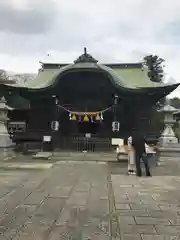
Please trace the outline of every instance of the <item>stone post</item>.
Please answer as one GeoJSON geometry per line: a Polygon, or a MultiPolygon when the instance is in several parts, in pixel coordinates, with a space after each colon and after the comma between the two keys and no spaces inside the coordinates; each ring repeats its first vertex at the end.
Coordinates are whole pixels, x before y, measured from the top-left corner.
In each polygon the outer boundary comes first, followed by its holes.
{"type": "Polygon", "coordinates": [[[11,151],[14,144],[13,143],[8,132],[7,127],[7,123],[8,119],[7,114],[8,114],[8,110],[12,110],[11,108],[6,105],[6,101],[4,97],[3,96],[0,100],[0,150],[3,156],[3,159],[6,160],[11,156],[12,158],[12,154],[11,151]]]}
{"type": "Polygon", "coordinates": [[[178,139],[177,139],[173,130],[173,128],[172,128],[176,121],[174,118],[173,114],[177,109],[168,104],[169,105],[164,106],[163,108],[158,111],[160,111],[164,113],[164,121],[165,127],[163,132],[160,138],[160,145],[163,147],[173,146],[173,145],[178,143],[178,139]]]}
{"type": "Polygon", "coordinates": [[[173,130],[173,127],[176,121],[173,114],[178,110],[173,107],[173,105],[172,107],[168,101],[167,104],[158,111],[162,112],[164,115],[164,123],[165,127],[163,132],[162,133],[160,138],[159,141],[160,149],[159,147],[160,155],[160,160],[158,163],[160,166],[165,157],[170,157],[174,156],[174,153],[176,156],[177,151],[179,151],[178,139],[177,138],[173,130]]]}

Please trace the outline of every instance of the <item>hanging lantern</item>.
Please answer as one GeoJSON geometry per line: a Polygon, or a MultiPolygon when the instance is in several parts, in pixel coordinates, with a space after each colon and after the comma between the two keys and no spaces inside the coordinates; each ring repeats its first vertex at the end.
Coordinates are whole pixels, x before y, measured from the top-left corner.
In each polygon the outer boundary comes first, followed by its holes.
{"type": "Polygon", "coordinates": [[[113,123],[112,121],[112,131],[115,132],[119,132],[120,127],[120,123],[118,121],[114,121],[113,123]]]}
{"type": "Polygon", "coordinates": [[[58,102],[58,98],[55,98],[55,103],[57,106],[58,102]]]}
{"type": "Polygon", "coordinates": [[[59,129],[59,122],[57,121],[52,121],[51,124],[51,129],[54,131],[58,131],[59,129]]]}
{"type": "Polygon", "coordinates": [[[87,121],[85,122],[89,121],[89,119],[87,115],[84,116],[84,121],[87,121]]]}
{"type": "Polygon", "coordinates": [[[99,114],[96,115],[96,120],[99,121],[101,120],[101,116],[100,118],[99,114]]]}
{"type": "Polygon", "coordinates": [[[77,121],[76,116],[75,114],[72,114],[71,119],[71,120],[75,121],[76,119],[77,121]]]}

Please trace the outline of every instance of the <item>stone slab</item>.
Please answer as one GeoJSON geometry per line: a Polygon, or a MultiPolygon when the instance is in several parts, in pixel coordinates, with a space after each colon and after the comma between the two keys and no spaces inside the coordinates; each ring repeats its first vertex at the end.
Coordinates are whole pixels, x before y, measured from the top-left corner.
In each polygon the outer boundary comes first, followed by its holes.
{"type": "Polygon", "coordinates": [[[26,224],[23,228],[19,230],[19,232],[11,239],[14,240],[30,240],[28,239],[35,240],[43,240],[48,238],[46,237],[50,234],[51,228],[49,226],[43,225],[26,224]]]}
{"type": "Polygon", "coordinates": [[[160,218],[146,217],[135,217],[135,220],[137,224],[146,225],[169,225],[171,224],[169,220],[167,219],[160,218]]]}
{"type": "Polygon", "coordinates": [[[115,206],[117,210],[123,209],[127,209],[130,210],[130,204],[116,203],[115,206]]]}
{"type": "Polygon", "coordinates": [[[146,234],[157,235],[157,233],[155,227],[152,225],[136,225],[132,224],[134,225],[128,225],[122,227],[122,229],[120,224],[120,229],[123,234],[146,234]]]}
{"type": "MultiPolygon", "coordinates": [[[[140,234],[123,234],[123,240],[142,240],[142,239],[140,234]]],[[[152,240],[155,238],[150,239],[152,240]]],[[[153,236],[152,234],[151,236],[153,236]]]]}
{"type": "Polygon", "coordinates": [[[180,232],[180,226],[162,226],[156,225],[155,227],[157,231],[158,234],[161,235],[168,235],[175,236],[173,235],[177,236],[180,232]]]}
{"type": "Polygon", "coordinates": [[[40,205],[48,196],[48,192],[42,191],[35,191],[37,190],[33,191],[24,201],[24,204],[29,205],[40,205]]]}
{"type": "Polygon", "coordinates": [[[161,235],[143,235],[142,233],[141,238],[142,236],[142,240],[179,240],[179,237],[177,236],[161,235]]]}

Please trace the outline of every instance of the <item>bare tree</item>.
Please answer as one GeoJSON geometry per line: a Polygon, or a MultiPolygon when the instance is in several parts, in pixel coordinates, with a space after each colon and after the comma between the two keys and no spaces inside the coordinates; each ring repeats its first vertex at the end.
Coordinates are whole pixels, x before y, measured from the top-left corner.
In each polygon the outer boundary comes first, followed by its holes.
{"type": "Polygon", "coordinates": [[[0,83],[7,83],[12,84],[16,83],[16,79],[15,81],[14,77],[8,76],[8,75],[6,71],[2,69],[0,69],[0,83]]]}
{"type": "Polygon", "coordinates": [[[5,70],[1,69],[0,70],[0,80],[4,80],[2,81],[8,80],[8,76],[5,70]]]}

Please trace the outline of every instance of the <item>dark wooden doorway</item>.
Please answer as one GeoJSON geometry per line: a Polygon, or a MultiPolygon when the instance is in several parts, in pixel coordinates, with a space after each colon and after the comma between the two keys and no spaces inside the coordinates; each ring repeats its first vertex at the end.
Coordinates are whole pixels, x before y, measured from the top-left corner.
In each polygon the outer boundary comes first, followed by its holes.
{"type": "Polygon", "coordinates": [[[96,133],[97,135],[100,130],[100,126],[101,128],[100,124],[102,123],[98,122],[92,122],[88,121],[90,122],[78,122],[77,125],[79,134],[83,134],[90,133],[95,135],[96,133]]]}

